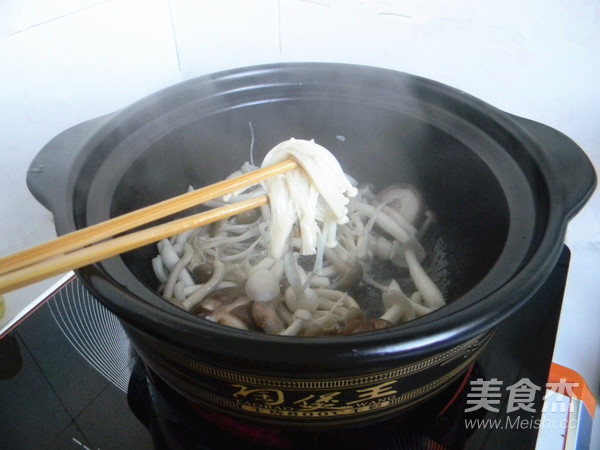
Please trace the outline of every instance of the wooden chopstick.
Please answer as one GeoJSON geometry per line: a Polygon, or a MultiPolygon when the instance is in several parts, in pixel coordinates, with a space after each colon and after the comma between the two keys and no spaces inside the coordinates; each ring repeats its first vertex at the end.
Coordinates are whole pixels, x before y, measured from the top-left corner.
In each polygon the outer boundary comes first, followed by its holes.
{"type": "Polygon", "coordinates": [[[0,275],[0,294],[31,284],[49,277],[80,268],[99,261],[160,240],[188,230],[208,224],[266,204],[270,201],[266,195],[257,197],[210,210],[187,217],[121,236],[86,247],[61,255],[48,258],[41,261],[4,274],[0,275]]]}
{"type": "MultiPolygon", "coordinates": [[[[104,240],[146,224],[222,196],[259,183],[273,177],[299,167],[297,162],[293,160],[286,160],[279,163],[244,174],[238,177],[220,181],[216,183],[117,217],[70,233],[48,242],[0,259],[0,275],[9,273],[59,255],[63,255],[67,253],[104,240]]],[[[237,214],[234,212],[229,215],[237,214]]]]}

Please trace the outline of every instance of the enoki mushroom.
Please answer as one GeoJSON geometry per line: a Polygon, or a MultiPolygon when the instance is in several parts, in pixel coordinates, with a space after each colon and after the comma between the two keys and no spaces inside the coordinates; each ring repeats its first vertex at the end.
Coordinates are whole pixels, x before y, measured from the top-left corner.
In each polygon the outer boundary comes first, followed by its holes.
{"type": "MultiPolygon", "coordinates": [[[[219,206],[245,198],[269,194],[269,205],[162,241],[158,244],[158,255],[152,260],[152,267],[161,284],[160,291],[166,300],[202,318],[236,328],[290,336],[309,336],[354,334],[385,328],[420,317],[445,305],[444,295],[421,264],[427,255],[420,241],[435,217],[424,206],[423,200],[412,186],[393,186],[377,194],[368,186],[360,186],[344,173],[338,162],[330,152],[312,141],[290,139],[278,145],[267,154],[261,165],[266,166],[290,158],[296,160],[300,167],[259,185],[212,202],[207,206],[219,206]],[[380,293],[376,305],[365,304],[365,300],[353,295],[365,284],[380,293]],[[392,265],[402,277],[379,281],[378,272],[382,265],[392,265]],[[374,317],[372,310],[382,312],[374,317]]],[[[233,175],[257,169],[254,165],[246,163],[233,175]]]]}

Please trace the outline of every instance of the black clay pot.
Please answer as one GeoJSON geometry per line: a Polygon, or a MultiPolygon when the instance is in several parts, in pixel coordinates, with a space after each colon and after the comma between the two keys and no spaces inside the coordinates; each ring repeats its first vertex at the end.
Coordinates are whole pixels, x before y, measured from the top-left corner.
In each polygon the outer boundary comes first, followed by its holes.
{"type": "Polygon", "coordinates": [[[437,393],[464,372],[486,345],[498,323],[527,301],[550,273],[561,251],[567,221],[582,207],[597,182],[591,163],[577,145],[554,129],[500,111],[460,91],[432,81],[397,72],[361,66],[325,64],[281,64],[240,69],[194,79],[156,93],[123,110],[70,128],[46,145],[32,163],[27,182],[37,199],[53,212],[60,235],[184,192],[189,185],[202,186],[223,178],[249,159],[252,140],[255,162],[276,144],[291,137],[315,140],[333,152],[349,175],[380,188],[399,183],[415,184],[437,215],[438,235],[428,246],[444,256],[444,292],[451,302],[446,307],[410,323],[368,334],[342,337],[289,338],[236,330],[196,318],[161,299],[155,292],[157,285],[149,264],[156,251],[152,245],[77,271],[88,288],[121,319],[135,348],[152,371],[191,401],[244,419],[282,426],[334,427],[371,422],[397,414],[437,393]]]}

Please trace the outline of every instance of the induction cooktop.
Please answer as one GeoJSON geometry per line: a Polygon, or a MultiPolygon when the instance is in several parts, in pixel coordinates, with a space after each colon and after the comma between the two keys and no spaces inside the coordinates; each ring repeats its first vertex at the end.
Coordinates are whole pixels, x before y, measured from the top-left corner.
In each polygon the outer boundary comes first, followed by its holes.
{"type": "Polygon", "coordinates": [[[0,343],[0,448],[39,449],[179,448],[202,449],[229,448],[355,448],[462,449],[535,448],[538,431],[534,425],[541,415],[544,389],[532,389],[546,385],[552,358],[570,254],[566,245],[550,277],[525,305],[502,324],[486,350],[468,372],[439,396],[407,414],[369,427],[329,432],[288,432],[249,425],[190,404],[144,366],[132,350],[118,320],[97,302],[75,276],[60,287],[26,320],[0,343]],[[531,396],[527,402],[515,403],[515,387],[526,381],[531,396]],[[488,390],[487,404],[482,394],[483,386],[488,390]],[[493,426],[494,422],[516,426],[493,426]]]}

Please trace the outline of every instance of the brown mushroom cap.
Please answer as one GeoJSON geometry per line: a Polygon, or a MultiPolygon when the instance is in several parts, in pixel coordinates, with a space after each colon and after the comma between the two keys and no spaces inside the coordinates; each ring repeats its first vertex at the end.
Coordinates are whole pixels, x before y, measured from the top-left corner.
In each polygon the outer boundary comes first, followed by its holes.
{"type": "Polygon", "coordinates": [[[377,199],[382,203],[384,203],[395,210],[409,222],[415,224],[421,216],[423,212],[424,204],[423,200],[420,194],[412,185],[404,184],[400,185],[394,185],[386,188],[377,195],[377,199]]]}

